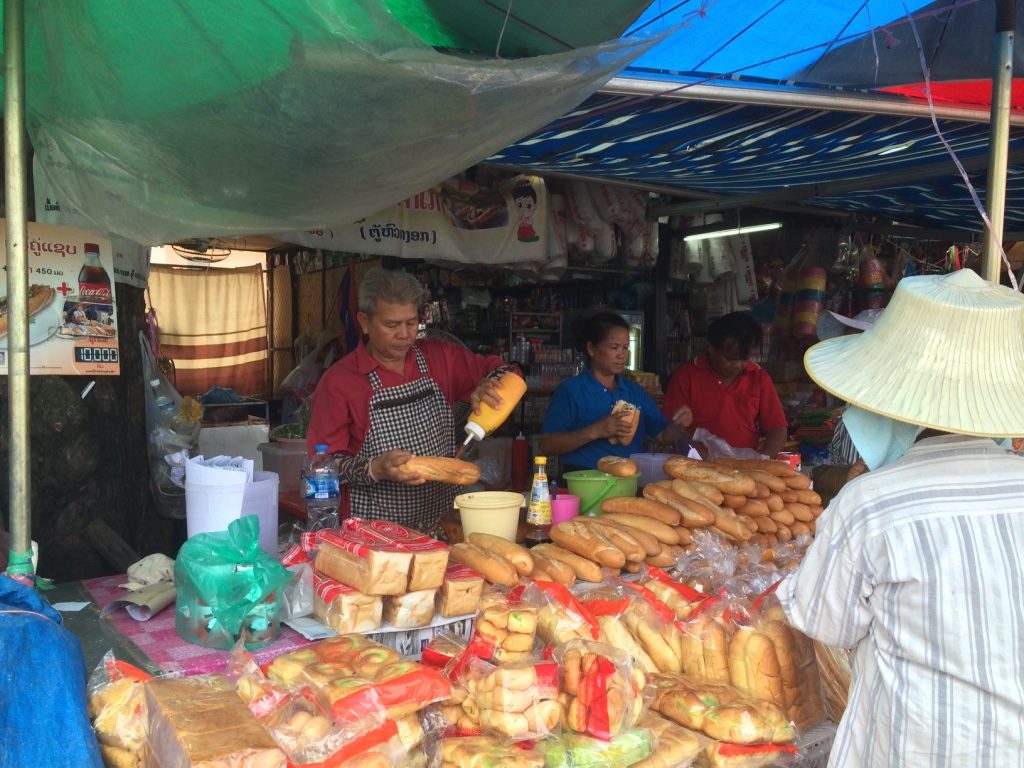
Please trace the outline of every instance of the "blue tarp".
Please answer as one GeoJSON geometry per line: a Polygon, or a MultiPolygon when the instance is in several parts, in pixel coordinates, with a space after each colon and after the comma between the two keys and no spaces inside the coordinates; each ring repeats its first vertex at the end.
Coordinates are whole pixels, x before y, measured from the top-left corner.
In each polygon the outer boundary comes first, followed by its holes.
{"type": "Polygon", "coordinates": [[[81,649],[77,639],[63,627],[60,616],[36,591],[0,574],[0,768],[55,768],[60,765],[78,768],[103,768],[98,746],[86,713],[85,672],[81,649]]]}

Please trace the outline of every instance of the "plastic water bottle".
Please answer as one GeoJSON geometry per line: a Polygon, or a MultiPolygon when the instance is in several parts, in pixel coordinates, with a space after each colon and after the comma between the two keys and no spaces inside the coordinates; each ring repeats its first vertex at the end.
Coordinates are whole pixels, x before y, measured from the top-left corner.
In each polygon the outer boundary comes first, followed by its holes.
{"type": "Polygon", "coordinates": [[[302,471],[306,512],[306,530],[311,532],[322,529],[337,527],[339,522],[338,514],[340,489],[339,476],[334,460],[328,453],[328,446],[324,444],[316,444],[314,455],[307,458],[303,464],[302,471]]]}

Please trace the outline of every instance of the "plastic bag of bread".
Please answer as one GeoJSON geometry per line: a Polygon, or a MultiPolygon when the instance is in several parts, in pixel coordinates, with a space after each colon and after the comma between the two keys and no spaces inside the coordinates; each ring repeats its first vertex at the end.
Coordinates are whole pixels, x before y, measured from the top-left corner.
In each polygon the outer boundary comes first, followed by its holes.
{"type": "Polygon", "coordinates": [[[821,678],[825,703],[826,714],[829,720],[838,723],[846,709],[851,677],[850,654],[847,650],[833,647],[814,641],[815,654],[818,662],[819,672],[821,678]]]}
{"type": "Polygon", "coordinates": [[[451,697],[451,687],[447,679],[437,670],[403,658],[395,651],[372,642],[364,636],[350,634],[326,639],[278,656],[267,667],[267,677],[288,687],[305,684],[312,685],[329,702],[331,714],[336,717],[354,709],[361,711],[370,704],[364,700],[377,696],[391,718],[395,718],[416,712],[430,704],[451,697]]]}
{"type": "Polygon", "coordinates": [[[600,629],[600,641],[621,649],[626,652],[645,673],[650,674],[658,672],[659,668],[627,626],[627,617],[635,601],[631,596],[625,594],[621,586],[613,586],[606,584],[598,588],[586,591],[580,594],[580,601],[596,620],[600,629]]]}
{"type": "Polygon", "coordinates": [[[729,660],[730,682],[747,695],[766,700],[781,708],[800,730],[807,730],[825,719],[824,697],[813,642],[807,636],[790,626],[783,610],[774,594],[776,583],[749,602],[747,617],[736,611],[726,614],[737,623],[729,642],[729,660]]]}
{"type": "Polygon", "coordinates": [[[718,594],[734,576],[736,572],[738,556],[737,548],[717,535],[703,530],[696,530],[692,532],[693,543],[678,560],[676,569],[671,573],[680,581],[698,592],[710,595],[718,594]]]}
{"type": "Polygon", "coordinates": [[[227,677],[234,682],[238,695],[295,766],[313,765],[327,761],[338,764],[365,751],[385,744],[398,736],[398,724],[387,717],[385,707],[373,690],[351,700],[349,709],[332,711],[327,701],[308,686],[290,689],[267,678],[249,653],[237,645],[229,659],[227,677]]]}
{"type": "Polygon", "coordinates": [[[282,591],[281,612],[281,620],[310,616],[314,613],[315,594],[311,557],[297,545],[292,545],[281,558],[281,564],[294,575],[282,591]]]}
{"type": "Polygon", "coordinates": [[[285,768],[287,761],[285,754],[256,719],[236,692],[234,685],[223,675],[205,675],[175,679],[167,678],[150,680],[145,685],[148,737],[146,747],[149,751],[144,765],[157,765],[163,768],[186,768],[203,765],[258,766],[262,768],[285,768]]]}
{"type": "Polygon", "coordinates": [[[673,611],[652,592],[641,584],[630,582],[621,582],[627,593],[632,593],[633,603],[625,618],[626,625],[653,661],[659,672],[681,672],[685,634],[673,611]]]}
{"type": "Polygon", "coordinates": [[[460,669],[460,677],[456,682],[466,687],[467,695],[461,705],[468,719],[476,723],[483,732],[496,734],[515,741],[542,738],[557,730],[561,716],[561,707],[557,699],[559,692],[559,667],[555,661],[525,661],[495,665],[478,658],[473,658],[460,669]]]}
{"type": "Polygon", "coordinates": [[[545,768],[627,768],[645,759],[651,754],[654,744],[654,737],[650,730],[640,728],[635,728],[623,732],[609,742],[569,731],[563,731],[558,739],[546,740],[538,745],[538,749],[543,752],[545,759],[545,768]]]}
{"type": "Polygon", "coordinates": [[[750,698],[731,685],[700,680],[686,675],[660,674],[651,678],[655,688],[653,709],[669,720],[718,740],[741,744],[784,744],[792,742],[796,735],[795,729],[782,710],[769,702],[750,698]]]}
{"type": "Polygon", "coordinates": [[[646,674],[633,664],[629,656],[623,651],[604,643],[575,639],[561,646],[555,651],[554,657],[562,669],[562,684],[559,702],[562,708],[562,728],[607,741],[635,725],[645,710],[649,700],[645,701],[646,674]]]}
{"type": "Polygon", "coordinates": [[[465,651],[466,643],[459,637],[445,629],[440,629],[423,649],[421,656],[420,663],[440,670],[444,669],[465,651]]]}
{"type": "Polygon", "coordinates": [[[672,610],[677,619],[685,621],[695,609],[712,596],[679,581],[660,568],[649,567],[640,583],[672,610]]]}
{"type": "Polygon", "coordinates": [[[433,764],[437,768],[544,768],[544,756],[534,749],[521,749],[493,736],[445,737],[438,744],[433,764]]]}
{"type": "MultiPolygon", "coordinates": [[[[499,663],[520,661],[530,658],[534,651],[538,619],[538,606],[522,599],[524,588],[518,587],[511,590],[494,585],[484,591],[474,622],[474,627],[463,656],[463,663],[472,657],[499,663]]],[[[451,677],[458,677],[457,670],[451,677]]]]}
{"type": "Polygon", "coordinates": [[[640,762],[635,764],[634,768],[686,768],[694,763],[704,746],[709,741],[707,737],[669,721],[653,712],[647,712],[639,719],[638,726],[650,730],[654,736],[655,746],[649,756],[640,762]]]}
{"type": "Polygon", "coordinates": [[[112,651],[108,651],[91,675],[87,687],[88,697],[87,710],[100,746],[101,753],[105,764],[117,768],[129,768],[141,764],[142,747],[146,739],[147,717],[143,683],[153,678],[147,673],[129,663],[115,659],[112,651]]]}
{"type": "Polygon", "coordinates": [[[575,639],[597,640],[600,635],[600,626],[584,605],[563,585],[548,581],[537,580],[530,583],[522,592],[523,601],[537,606],[537,634],[541,641],[548,646],[558,646],[575,639]]]}
{"type": "Polygon", "coordinates": [[[314,590],[313,605],[313,612],[317,619],[341,634],[370,632],[381,627],[383,615],[383,597],[373,595],[365,595],[352,588],[313,570],[312,581],[314,590]]]}

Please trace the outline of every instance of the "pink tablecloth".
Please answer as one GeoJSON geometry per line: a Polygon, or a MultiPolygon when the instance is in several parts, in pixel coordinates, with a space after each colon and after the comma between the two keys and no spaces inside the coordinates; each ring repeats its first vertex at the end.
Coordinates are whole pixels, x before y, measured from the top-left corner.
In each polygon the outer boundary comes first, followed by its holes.
{"type": "MultiPolygon", "coordinates": [[[[171,605],[146,622],[135,621],[123,611],[117,611],[107,619],[124,635],[133,642],[164,672],[170,674],[192,675],[224,672],[230,651],[213,649],[187,642],[175,630],[175,606],[171,605]]],[[[310,642],[290,628],[282,625],[281,635],[273,644],[252,652],[256,662],[262,665],[280,654],[305,645],[310,642]]],[[[125,592],[117,586],[126,581],[124,574],[87,580],[82,583],[95,599],[100,610],[125,592]]]]}

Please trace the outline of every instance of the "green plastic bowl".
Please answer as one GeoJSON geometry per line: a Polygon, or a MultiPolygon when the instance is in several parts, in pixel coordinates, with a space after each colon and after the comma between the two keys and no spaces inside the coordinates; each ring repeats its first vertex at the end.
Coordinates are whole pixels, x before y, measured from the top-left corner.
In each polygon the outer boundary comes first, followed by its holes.
{"type": "Polygon", "coordinates": [[[564,476],[569,492],[580,498],[580,515],[600,513],[600,502],[607,498],[618,497],[636,497],[640,473],[631,477],[618,477],[596,470],[581,470],[566,472],[564,476]]]}

